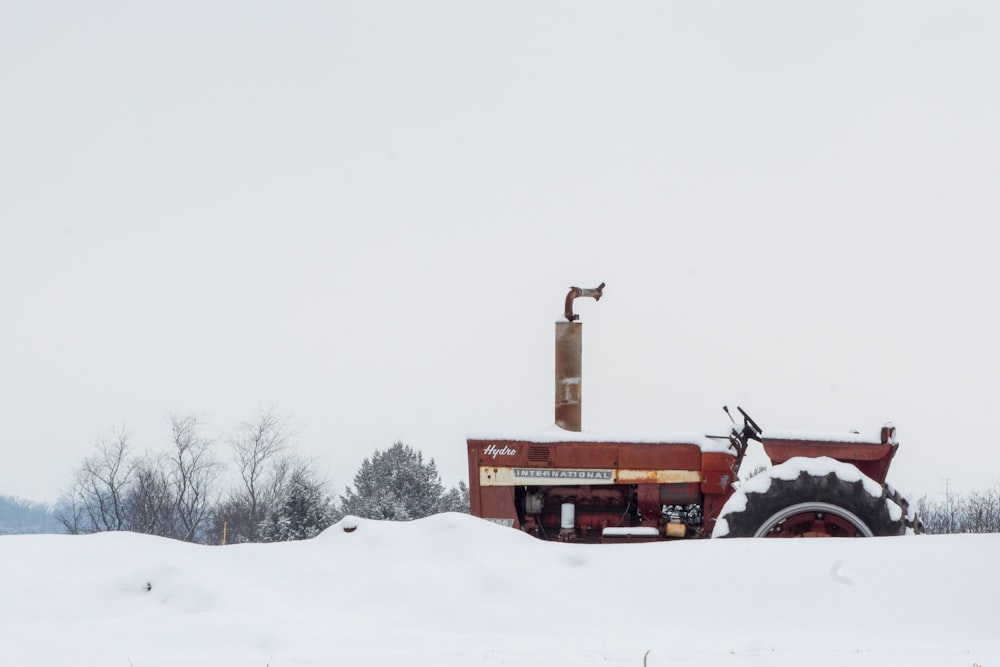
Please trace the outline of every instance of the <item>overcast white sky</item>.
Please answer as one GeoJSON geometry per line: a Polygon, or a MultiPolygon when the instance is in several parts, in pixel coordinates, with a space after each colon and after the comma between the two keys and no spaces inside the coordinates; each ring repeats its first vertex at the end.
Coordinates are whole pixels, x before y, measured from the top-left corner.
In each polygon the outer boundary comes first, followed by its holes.
{"type": "Polygon", "coordinates": [[[1000,404],[996,249],[1000,161],[1000,8],[989,2],[694,3],[366,2],[3,3],[0,7],[0,346],[0,494],[53,501],[97,437],[124,423],[141,450],[166,446],[168,412],[201,413],[216,436],[273,402],[300,428],[299,441],[343,489],[364,457],[400,439],[435,459],[448,485],[466,477],[465,434],[485,427],[540,428],[552,423],[552,330],[568,286],[608,283],[603,301],[578,303],[585,327],[584,429],[623,431],[686,429],[724,425],[721,404],[742,404],[768,430],[875,430],[891,418],[902,444],[889,480],[914,495],[983,488],[1000,479],[994,410],[1000,404]]]}

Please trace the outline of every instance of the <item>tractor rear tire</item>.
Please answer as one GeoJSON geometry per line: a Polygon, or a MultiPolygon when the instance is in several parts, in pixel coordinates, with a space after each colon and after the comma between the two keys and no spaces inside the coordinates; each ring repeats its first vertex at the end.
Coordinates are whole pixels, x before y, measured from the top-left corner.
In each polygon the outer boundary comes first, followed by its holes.
{"type": "Polygon", "coordinates": [[[907,499],[890,485],[886,484],[887,497],[902,508],[905,525],[908,533],[919,535],[925,533],[925,528],[921,517],[910,504],[907,499]]]}
{"type": "Polygon", "coordinates": [[[713,536],[724,537],[861,537],[902,535],[906,532],[905,512],[888,495],[883,485],[879,496],[875,496],[865,488],[865,479],[869,482],[869,489],[877,485],[871,480],[863,477],[855,481],[846,481],[833,472],[823,475],[813,475],[805,470],[800,470],[797,477],[790,479],[772,476],[770,486],[766,491],[741,493],[745,503],[734,498],[726,504],[719,516],[713,536]]]}

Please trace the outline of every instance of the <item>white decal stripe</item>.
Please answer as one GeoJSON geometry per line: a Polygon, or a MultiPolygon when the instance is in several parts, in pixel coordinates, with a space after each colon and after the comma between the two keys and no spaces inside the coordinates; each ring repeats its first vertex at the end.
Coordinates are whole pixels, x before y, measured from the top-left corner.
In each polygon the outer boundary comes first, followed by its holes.
{"type": "Polygon", "coordinates": [[[664,484],[675,483],[698,483],[702,482],[700,470],[637,470],[538,468],[531,468],[496,466],[480,466],[480,486],[511,486],[524,485],[547,486],[567,486],[585,484],[596,485],[650,483],[664,484]]]}

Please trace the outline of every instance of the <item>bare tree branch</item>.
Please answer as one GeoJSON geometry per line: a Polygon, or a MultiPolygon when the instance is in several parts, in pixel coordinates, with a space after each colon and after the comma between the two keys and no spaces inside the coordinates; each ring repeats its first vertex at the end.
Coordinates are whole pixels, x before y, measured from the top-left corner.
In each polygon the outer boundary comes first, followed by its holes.
{"type": "Polygon", "coordinates": [[[201,437],[198,432],[202,425],[199,417],[170,414],[173,450],[170,460],[169,480],[174,492],[174,510],[178,525],[177,537],[185,541],[195,541],[214,500],[213,485],[218,476],[218,467],[211,455],[211,441],[201,437]]]}
{"type": "Polygon", "coordinates": [[[222,504],[213,520],[215,532],[221,532],[223,524],[227,526],[228,541],[233,542],[257,541],[261,524],[281,494],[295,464],[292,441],[296,432],[290,425],[288,417],[279,414],[275,405],[268,408],[259,410],[252,420],[241,423],[230,436],[229,442],[238,471],[240,482],[239,487],[231,492],[226,502],[222,504]]]}
{"type": "Polygon", "coordinates": [[[96,452],[85,459],[76,475],[73,486],[69,492],[63,496],[58,513],[58,520],[72,533],[86,533],[104,531],[124,530],[127,526],[126,494],[137,464],[130,456],[130,435],[124,426],[105,438],[100,438],[95,445],[96,452]]]}

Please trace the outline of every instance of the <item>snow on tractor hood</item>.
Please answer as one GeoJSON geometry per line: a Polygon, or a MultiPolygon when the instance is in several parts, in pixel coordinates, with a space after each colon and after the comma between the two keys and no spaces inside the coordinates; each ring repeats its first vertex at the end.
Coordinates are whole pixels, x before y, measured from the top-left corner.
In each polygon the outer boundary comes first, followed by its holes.
{"type": "Polygon", "coordinates": [[[506,429],[493,429],[474,432],[466,436],[469,440],[528,442],[542,444],[549,444],[563,442],[651,444],[695,444],[705,452],[716,452],[733,454],[728,437],[730,433],[725,430],[653,432],[606,432],[570,431],[554,425],[547,428],[518,430],[506,429]]]}
{"type": "MultiPolygon", "coordinates": [[[[599,432],[566,430],[555,425],[544,428],[534,429],[516,429],[504,428],[484,429],[467,434],[467,440],[513,441],[546,444],[565,442],[621,443],[642,444],[671,444],[684,443],[697,445],[705,452],[724,452],[733,453],[728,439],[729,431],[718,428],[704,430],[631,432],[625,431],[603,431],[599,432]]],[[[763,431],[763,440],[780,440],[859,444],[880,444],[879,434],[865,435],[853,432],[777,431],[763,431]]]]}
{"type": "Polygon", "coordinates": [[[881,444],[879,434],[871,435],[866,435],[855,432],[822,432],[800,431],[775,431],[765,430],[762,434],[763,440],[784,440],[830,442],[860,444],[881,444]]]}

